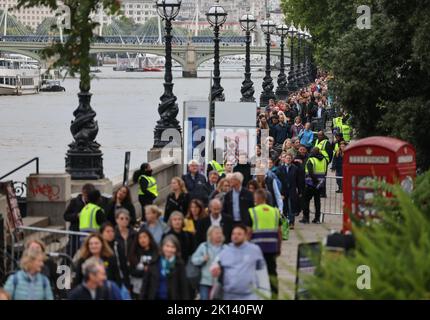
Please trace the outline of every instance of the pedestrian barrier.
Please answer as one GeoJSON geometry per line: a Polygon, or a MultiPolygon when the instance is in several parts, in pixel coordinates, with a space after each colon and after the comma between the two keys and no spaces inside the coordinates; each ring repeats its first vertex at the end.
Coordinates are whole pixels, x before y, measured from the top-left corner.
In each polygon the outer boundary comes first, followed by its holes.
{"type": "Polygon", "coordinates": [[[76,253],[80,247],[83,238],[88,237],[88,233],[70,231],[52,228],[52,229],[36,227],[27,227],[23,226],[18,228],[18,231],[24,234],[22,240],[17,240],[12,236],[10,249],[11,251],[10,271],[13,271],[17,269],[19,265],[19,260],[24,250],[25,243],[31,240],[36,240],[41,241],[45,244],[46,254],[56,260],[57,264],[72,266],[72,258],[76,253]]]}
{"type": "MultiPolygon", "coordinates": [[[[343,193],[339,193],[335,192],[339,189],[338,182],[341,186],[344,178],[342,177],[326,176],[326,193],[327,197],[321,199],[321,222],[324,222],[325,218],[325,215],[343,215],[343,193]]],[[[315,213],[315,207],[313,201],[311,201],[310,211],[315,213]]]]}

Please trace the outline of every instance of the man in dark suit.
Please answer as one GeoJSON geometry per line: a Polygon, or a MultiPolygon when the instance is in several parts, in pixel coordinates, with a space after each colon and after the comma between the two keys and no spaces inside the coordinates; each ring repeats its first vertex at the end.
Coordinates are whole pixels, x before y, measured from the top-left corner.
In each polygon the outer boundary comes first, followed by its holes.
{"type": "Polygon", "coordinates": [[[254,207],[254,203],[253,194],[249,191],[242,187],[243,176],[240,172],[235,172],[227,176],[227,178],[229,181],[232,189],[225,195],[223,209],[223,213],[228,216],[232,218],[235,224],[243,224],[251,228],[252,226],[252,221],[249,214],[249,209],[254,207]]]}
{"type": "Polygon", "coordinates": [[[211,193],[215,191],[217,187],[217,183],[219,179],[219,175],[217,171],[215,170],[213,170],[209,172],[208,177],[207,187],[209,190],[210,195],[211,193]]]}
{"type": "Polygon", "coordinates": [[[207,232],[211,226],[219,226],[222,228],[225,239],[225,243],[229,243],[231,240],[231,234],[233,226],[233,222],[232,218],[226,215],[222,214],[222,202],[216,198],[211,200],[209,204],[209,216],[197,221],[196,230],[196,239],[197,245],[207,240],[207,232]]]}
{"type": "Polygon", "coordinates": [[[294,226],[296,213],[298,213],[300,209],[300,204],[299,199],[302,192],[302,184],[300,180],[301,176],[299,170],[293,163],[293,155],[286,153],[281,156],[281,160],[283,161],[283,165],[278,168],[276,174],[281,182],[282,186],[281,191],[283,198],[284,203],[283,207],[284,215],[288,217],[290,229],[294,229],[294,226]]]}

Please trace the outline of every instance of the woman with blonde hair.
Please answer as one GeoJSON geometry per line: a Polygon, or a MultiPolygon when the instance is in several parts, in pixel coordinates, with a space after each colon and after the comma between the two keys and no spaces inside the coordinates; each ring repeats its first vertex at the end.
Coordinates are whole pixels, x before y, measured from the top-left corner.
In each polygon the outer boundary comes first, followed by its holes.
{"type": "Polygon", "coordinates": [[[286,139],[283,144],[282,151],[286,153],[290,153],[293,155],[293,159],[296,156],[297,152],[295,148],[294,147],[292,140],[293,139],[286,139]]]}
{"type": "Polygon", "coordinates": [[[223,231],[220,226],[211,226],[207,232],[207,241],[200,244],[200,245],[192,256],[191,261],[194,265],[201,267],[201,275],[199,293],[200,291],[200,300],[209,300],[209,292],[215,281],[211,274],[210,269],[211,266],[214,262],[219,254],[225,247],[224,242],[225,241],[223,231]]]}
{"type": "Polygon", "coordinates": [[[141,229],[147,229],[151,233],[155,240],[158,246],[160,244],[163,237],[168,231],[168,227],[166,223],[161,219],[162,211],[158,206],[154,205],[146,205],[145,208],[145,216],[146,220],[144,224],[142,225],[141,229]]]}
{"type": "Polygon", "coordinates": [[[23,254],[20,263],[21,270],[20,270],[9,276],[3,289],[8,293],[12,300],[53,300],[53,294],[49,280],[46,276],[42,274],[42,270],[46,256],[42,251],[35,249],[26,249],[23,254]]]}
{"type": "Polygon", "coordinates": [[[76,265],[76,276],[74,281],[74,285],[76,286],[82,283],[83,279],[82,266],[86,260],[92,257],[98,258],[103,261],[106,271],[107,279],[113,281],[120,287],[122,283],[120,275],[119,267],[115,256],[107,241],[103,238],[101,234],[97,233],[91,233],[85,240],[81,247],[79,254],[80,257],[76,265]]]}
{"type": "Polygon", "coordinates": [[[218,182],[216,190],[211,194],[210,199],[211,200],[216,198],[223,202],[225,196],[227,192],[229,192],[231,189],[229,180],[225,179],[227,178],[223,178],[218,182]]]}
{"type": "Polygon", "coordinates": [[[173,177],[170,184],[170,189],[171,191],[167,197],[166,202],[164,216],[164,221],[167,222],[171,213],[175,211],[179,211],[185,214],[187,213],[190,199],[187,191],[185,183],[182,178],[178,177],[173,177]]]}
{"type": "Polygon", "coordinates": [[[185,263],[187,263],[188,259],[194,251],[195,247],[194,237],[192,233],[184,230],[185,223],[184,222],[184,215],[178,211],[174,211],[169,218],[168,226],[170,227],[169,232],[165,235],[173,235],[179,240],[181,251],[181,256],[185,263]]]}

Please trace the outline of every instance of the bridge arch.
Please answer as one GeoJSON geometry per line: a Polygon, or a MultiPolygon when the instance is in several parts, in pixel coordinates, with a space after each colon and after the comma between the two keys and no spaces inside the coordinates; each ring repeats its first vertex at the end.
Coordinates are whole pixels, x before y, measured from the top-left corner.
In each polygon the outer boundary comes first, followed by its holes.
{"type": "Polygon", "coordinates": [[[1,51],[4,52],[10,53],[19,54],[23,55],[38,61],[38,62],[42,62],[42,59],[38,52],[32,51],[23,50],[10,47],[5,47],[7,48],[1,48],[1,51]]]}

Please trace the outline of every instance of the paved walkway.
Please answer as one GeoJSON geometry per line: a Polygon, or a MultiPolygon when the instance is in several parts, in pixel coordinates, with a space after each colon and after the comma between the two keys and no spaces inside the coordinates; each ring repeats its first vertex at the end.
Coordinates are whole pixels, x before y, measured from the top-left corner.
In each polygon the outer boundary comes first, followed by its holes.
{"type": "MultiPolygon", "coordinates": [[[[330,232],[332,230],[340,231],[342,227],[342,215],[326,215],[324,223],[319,225],[312,224],[304,225],[297,222],[294,230],[290,230],[290,236],[288,241],[284,241],[282,245],[282,255],[277,259],[278,267],[278,272],[280,291],[280,299],[294,299],[294,294],[296,274],[297,248],[299,244],[317,241],[322,241],[330,232]]],[[[311,212],[311,218],[314,216],[311,212]]]]}

